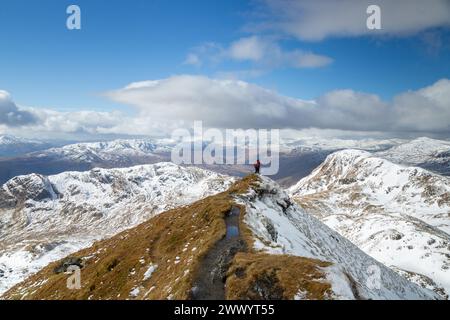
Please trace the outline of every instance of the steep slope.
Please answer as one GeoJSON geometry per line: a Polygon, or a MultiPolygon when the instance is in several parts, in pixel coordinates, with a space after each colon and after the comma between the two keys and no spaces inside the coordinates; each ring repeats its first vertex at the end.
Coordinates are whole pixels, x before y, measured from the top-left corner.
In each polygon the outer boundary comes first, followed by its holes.
{"type": "Polygon", "coordinates": [[[185,205],[204,197],[225,190],[231,183],[233,179],[196,168],[183,168],[170,163],[159,163],[152,165],[139,166],[123,169],[95,169],[85,172],[67,172],[53,176],[43,176],[35,174],[15,177],[1,187],[0,194],[0,293],[52,261],[59,259],[70,253],[91,245],[96,240],[112,236],[125,229],[135,226],[156,214],[178,206],[185,205]]]}
{"type": "Polygon", "coordinates": [[[0,183],[3,183],[15,176],[36,173],[47,175],[52,175],[67,171],[86,171],[97,167],[104,168],[120,168],[143,164],[150,164],[170,160],[170,153],[171,143],[163,140],[145,139],[132,139],[130,140],[116,140],[104,142],[82,143],[72,144],[61,147],[35,152],[12,158],[0,159],[0,183]]]}
{"type": "Polygon", "coordinates": [[[374,153],[378,157],[384,158],[395,163],[413,166],[417,166],[444,175],[450,175],[450,141],[438,140],[422,137],[403,144],[397,145],[387,150],[374,153]]]}
{"type": "Polygon", "coordinates": [[[331,154],[325,162],[309,176],[303,179],[289,190],[293,198],[303,209],[312,214],[355,244],[371,256],[396,270],[401,274],[426,287],[431,288],[446,298],[450,292],[450,179],[419,168],[399,166],[381,158],[377,158],[364,151],[348,150],[331,154]]]}
{"type": "Polygon", "coordinates": [[[438,298],[436,294],[411,283],[365,254],[348,241],[290,202],[288,195],[270,179],[257,177],[253,175],[237,182],[225,192],[198,201],[188,206],[171,210],[156,216],[136,227],[125,231],[109,239],[98,242],[92,246],[51,264],[4,294],[4,299],[191,299],[221,296],[218,292],[208,292],[209,285],[228,299],[364,299],[368,298],[391,299],[429,299],[438,298]],[[81,270],[80,289],[67,288],[67,280],[75,276],[66,269],[71,265],[77,265],[81,270]],[[380,273],[379,282],[370,283],[368,267],[376,268],[380,273]],[[239,211],[237,229],[231,229],[228,220],[239,211]],[[234,241],[238,246],[221,246],[224,241],[234,241]],[[212,280],[210,284],[199,281],[207,276],[212,280]],[[215,252],[222,247],[223,252],[215,252]]]}

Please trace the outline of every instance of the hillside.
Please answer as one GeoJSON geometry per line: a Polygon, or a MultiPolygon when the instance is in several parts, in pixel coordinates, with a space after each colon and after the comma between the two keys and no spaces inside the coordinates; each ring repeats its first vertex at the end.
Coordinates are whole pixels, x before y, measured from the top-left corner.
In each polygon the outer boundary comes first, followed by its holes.
{"type": "Polygon", "coordinates": [[[289,190],[292,197],[305,210],[351,241],[368,254],[417,283],[434,290],[447,298],[450,292],[450,216],[450,179],[416,167],[404,167],[374,156],[368,152],[353,150],[347,150],[332,154],[309,176],[301,180],[289,190]]]}
{"type": "Polygon", "coordinates": [[[0,189],[0,293],[48,264],[82,248],[90,246],[94,241],[110,237],[126,229],[137,225],[158,213],[180,206],[185,205],[228,188],[234,179],[196,168],[185,168],[169,163],[160,163],[152,165],[139,166],[123,169],[95,169],[85,172],[67,172],[52,176],[45,176],[34,174],[16,177],[4,184],[0,189]]]}
{"type": "Polygon", "coordinates": [[[245,299],[435,299],[438,295],[409,282],[362,252],[348,241],[302,210],[289,200],[289,196],[272,180],[251,175],[237,182],[224,192],[198,201],[188,206],[178,208],[161,213],[136,227],[125,231],[109,239],[96,242],[92,247],[82,250],[49,265],[23,282],[15,286],[2,296],[6,299],[209,299],[214,298],[245,299]],[[74,264],[81,266],[81,288],[77,290],[67,289],[67,267],[74,264]],[[379,287],[373,287],[368,278],[368,267],[373,267],[380,271],[379,287]]]}

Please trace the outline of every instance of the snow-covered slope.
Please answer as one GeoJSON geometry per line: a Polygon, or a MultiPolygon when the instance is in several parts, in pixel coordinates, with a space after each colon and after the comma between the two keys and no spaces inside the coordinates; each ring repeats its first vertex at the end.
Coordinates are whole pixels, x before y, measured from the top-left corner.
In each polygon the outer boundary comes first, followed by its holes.
{"type": "Polygon", "coordinates": [[[255,249],[277,254],[288,254],[332,262],[334,264],[326,271],[328,280],[333,284],[334,298],[351,299],[425,299],[437,296],[430,291],[422,289],[403,278],[391,270],[367,255],[346,239],[306,212],[290,200],[289,195],[270,179],[263,177],[260,187],[241,197],[240,201],[246,209],[245,221],[256,236],[255,249]]]}
{"type": "Polygon", "coordinates": [[[136,225],[156,214],[174,207],[185,205],[204,197],[227,189],[233,179],[212,172],[195,168],[183,168],[168,162],[121,169],[95,169],[85,172],[68,172],[48,177],[35,174],[15,177],[0,187],[0,292],[4,291],[16,283],[53,261],[92,244],[96,240],[111,236],[122,230],[136,225]]]}
{"type": "Polygon", "coordinates": [[[417,167],[404,167],[374,156],[368,152],[353,150],[345,150],[333,154],[309,176],[303,179],[289,190],[292,197],[303,209],[312,214],[355,244],[368,254],[412,280],[436,291],[445,297],[450,293],[450,179],[417,167]]]}
{"type": "Polygon", "coordinates": [[[450,175],[450,141],[438,140],[423,137],[393,147],[387,150],[375,153],[376,156],[384,158],[395,163],[421,167],[444,175],[450,175]]]}

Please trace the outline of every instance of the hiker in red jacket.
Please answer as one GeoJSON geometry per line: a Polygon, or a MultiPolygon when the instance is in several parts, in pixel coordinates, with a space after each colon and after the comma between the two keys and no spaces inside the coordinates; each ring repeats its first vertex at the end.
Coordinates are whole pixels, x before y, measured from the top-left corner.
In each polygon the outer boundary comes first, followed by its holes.
{"type": "Polygon", "coordinates": [[[260,170],[261,164],[259,159],[257,159],[256,163],[254,165],[255,170],[255,174],[259,174],[260,172],[260,170]]]}

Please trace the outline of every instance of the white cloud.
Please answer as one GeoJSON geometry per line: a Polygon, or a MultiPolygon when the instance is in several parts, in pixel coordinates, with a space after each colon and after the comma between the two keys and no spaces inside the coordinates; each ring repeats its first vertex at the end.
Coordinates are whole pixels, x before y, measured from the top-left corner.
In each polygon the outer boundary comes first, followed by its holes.
{"type": "Polygon", "coordinates": [[[419,90],[402,93],[389,102],[382,101],[377,95],[357,92],[350,90],[336,90],[325,94],[314,101],[306,101],[284,96],[256,85],[241,81],[213,79],[201,76],[181,75],[151,82],[146,87],[145,83],[137,88],[124,88],[105,94],[112,100],[134,106],[138,110],[140,117],[163,121],[174,120],[191,122],[195,120],[204,120],[205,126],[227,128],[292,128],[296,129],[311,128],[368,131],[407,131],[450,132],[450,80],[443,79],[428,87],[419,90]]]}
{"type": "MultiPolygon", "coordinates": [[[[36,138],[38,137],[48,139],[95,139],[95,137],[121,136],[125,136],[129,135],[134,136],[142,135],[159,136],[167,134],[183,124],[178,121],[168,121],[163,123],[155,121],[153,118],[137,115],[136,116],[117,111],[103,112],[85,110],[64,112],[53,110],[49,108],[21,107],[20,110],[17,106],[14,114],[26,114],[28,118],[33,119],[33,121],[0,121],[0,133],[13,134],[13,135],[36,138]]],[[[0,116],[4,105],[6,105],[5,100],[10,105],[16,106],[11,99],[9,94],[0,90],[0,116]]],[[[153,81],[145,81],[130,84],[123,89],[130,90],[151,86],[153,81]]],[[[11,116],[7,119],[10,120],[11,116]]]]}
{"type": "MultiPolygon", "coordinates": [[[[184,63],[199,66],[205,61],[216,64],[225,60],[239,62],[251,62],[255,68],[251,73],[247,72],[242,76],[245,76],[264,73],[262,70],[268,70],[282,67],[303,68],[315,68],[327,66],[333,62],[332,58],[307,51],[298,49],[290,50],[283,50],[279,44],[273,39],[268,37],[254,36],[250,36],[241,38],[231,43],[228,47],[224,47],[218,44],[210,43],[194,48],[187,56],[184,63]]],[[[240,75],[239,71],[233,75],[240,75]]]]}
{"type": "Polygon", "coordinates": [[[293,61],[294,65],[300,68],[313,68],[325,66],[332,63],[333,61],[332,59],[326,56],[314,54],[312,53],[304,53],[298,52],[300,53],[295,53],[293,59],[290,61],[293,61]]]}
{"type": "Polygon", "coordinates": [[[242,38],[232,43],[228,51],[228,55],[231,59],[240,60],[249,60],[259,62],[267,66],[277,67],[287,66],[295,68],[312,68],[323,67],[332,63],[334,60],[329,57],[312,53],[297,49],[289,51],[282,50],[282,49],[277,43],[270,39],[257,36],[252,36],[250,37],[242,38]]]}
{"type": "Polygon", "coordinates": [[[4,125],[13,127],[27,124],[32,123],[36,120],[32,114],[24,110],[19,109],[13,101],[12,101],[9,93],[3,90],[0,90],[0,125],[4,125]]]}
{"type": "Polygon", "coordinates": [[[38,119],[37,123],[32,125],[32,129],[41,132],[47,132],[78,133],[96,134],[101,133],[105,130],[119,125],[122,121],[126,121],[127,117],[123,114],[117,111],[109,112],[85,111],[64,112],[56,111],[49,109],[33,108],[29,108],[28,111],[33,114],[38,119]]]}
{"type": "Polygon", "coordinates": [[[430,86],[417,91],[410,91],[399,95],[394,99],[395,113],[394,115],[397,120],[397,127],[402,130],[407,130],[411,128],[422,131],[445,131],[450,132],[450,80],[443,79],[430,86]]]}
{"type": "Polygon", "coordinates": [[[267,51],[272,51],[277,49],[274,45],[268,41],[264,41],[260,38],[256,36],[251,36],[253,37],[242,38],[236,41],[231,44],[228,50],[228,56],[233,59],[238,60],[247,60],[260,61],[264,56],[267,51]]]}
{"type": "Polygon", "coordinates": [[[430,28],[450,25],[450,2],[446,0],[379,0],[375,1],[367,0],[323,0],[319,1],[301,0],[294,1],[290,0],[262,0],[268,10],[263,22],[248,26],[248,29],[255,31],[272,30],[280,31],[296,37],[302,40],[321,40],[328,37],[340,37],[370,35],[392,35],[396,36],[413,34],[430,28]],[[367,15],[366,10],[370,4],[376,4],[380,6],[381,12],[382,29],[374,31],[367,29],[366,24],[367,15]]]}
{"type": "Polygon", "coordinates": [[[184,64],[190,65],[199,66],[202,64],[201,60],[198,54],[193,53],[189,53],[186,58],[184,62],[184,64]]]}

